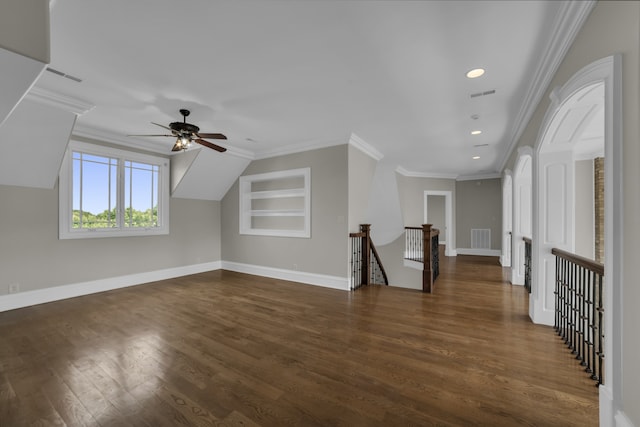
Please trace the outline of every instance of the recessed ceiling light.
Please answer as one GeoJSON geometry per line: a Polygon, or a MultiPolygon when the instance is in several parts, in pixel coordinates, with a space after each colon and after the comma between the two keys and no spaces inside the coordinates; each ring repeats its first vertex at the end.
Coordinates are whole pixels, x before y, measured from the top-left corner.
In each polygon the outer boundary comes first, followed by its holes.
{"type": "Polygon", "coordinates": [[[482,131],[480,130],[475,130],[471,132],[471,135],[478,135],[482,133],[482,131]]]}
{"type": "Polygon", "coordinates": [[[471,79],[474,78],[476,78],[482,76],[485,72],[485,70],[481,68],[475,68],[477,69],[473,69],[467,72],[466,76],[471,79]]]}
{"type": "Polygon", "coordinates": [[[473,160],[477,160],[480,159],[480,156],[476,156],[472,157],[473,160]]]}

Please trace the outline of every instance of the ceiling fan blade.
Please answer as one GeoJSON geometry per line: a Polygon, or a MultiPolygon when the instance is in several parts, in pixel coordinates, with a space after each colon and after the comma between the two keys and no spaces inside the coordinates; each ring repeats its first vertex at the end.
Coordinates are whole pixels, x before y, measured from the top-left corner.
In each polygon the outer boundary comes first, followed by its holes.
{"type": "Polygon", "coordinates": [[[174,135],[164,134],[142,134],[138,135],[126,135],[129,137],[174,137],[174,135]]]}
{"type": "Polygon", "coordinates": [[[224,135],[219,133],[197,133],[196,135],[200,138],[216,139],[225,140],[228,138],[224,135]]]}
{"type": "Polygon", "coordinates": [[[202,145],[215,150],[219,152],[223,152],[227,151],[227,149],[218,145],[209,142],[202,139],[195,139],[195,142],[202,145]]]}
{"type": "Polygon", "coordinates": [[[150,122],[153,124],[157,126],[159,126],[172,132],[172,133],[176,132],[174,130],[167,126],[153,122],[150,122]]]}

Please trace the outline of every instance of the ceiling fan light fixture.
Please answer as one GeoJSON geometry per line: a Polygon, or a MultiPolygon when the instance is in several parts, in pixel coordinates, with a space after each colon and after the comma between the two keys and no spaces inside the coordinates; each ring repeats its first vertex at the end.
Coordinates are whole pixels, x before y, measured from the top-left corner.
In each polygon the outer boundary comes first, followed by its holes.
{"type": "Polygon", "coordinates": [[[485,70],[481,68],[477,68],[471,70],[466,73],[466,77],[472,79],[477,78],[481,76],[485,73],[485,70]]]}

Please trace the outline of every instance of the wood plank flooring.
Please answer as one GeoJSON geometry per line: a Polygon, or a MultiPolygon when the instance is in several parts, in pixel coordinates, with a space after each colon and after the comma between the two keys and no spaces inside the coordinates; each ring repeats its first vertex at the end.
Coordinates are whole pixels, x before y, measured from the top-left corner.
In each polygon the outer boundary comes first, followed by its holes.
{"type": "Polygon", "coordinates": [[[528,297],[523,288],[506,283],[495,258],[463,257],[442,258],[435,294],[380,286],[364,288],[351,293],[224,271],[216,271],[6,312],[0,314],[0,427],[64,425],[73,426],[437,426],[589,426],[598,424],[597,390],[550,327],[533,325],[527,316],[528,297]]]}

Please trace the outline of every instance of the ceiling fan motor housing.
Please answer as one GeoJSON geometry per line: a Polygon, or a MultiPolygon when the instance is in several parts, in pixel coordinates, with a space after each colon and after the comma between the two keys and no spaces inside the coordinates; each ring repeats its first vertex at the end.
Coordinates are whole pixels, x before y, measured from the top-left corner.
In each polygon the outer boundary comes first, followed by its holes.
{"type": "Polygon", "coordinates": [[[183,122],[173,122],[169,124],[170,128],[175,131],[182,134],[187,133],[191,134],[198,133],[199,131],[199,127],[189,123],[183,122]]]}

